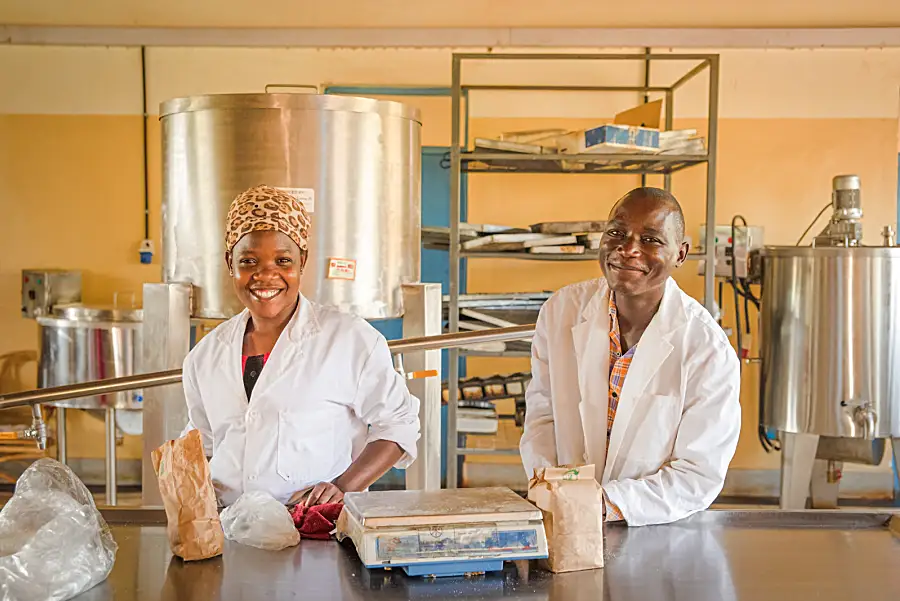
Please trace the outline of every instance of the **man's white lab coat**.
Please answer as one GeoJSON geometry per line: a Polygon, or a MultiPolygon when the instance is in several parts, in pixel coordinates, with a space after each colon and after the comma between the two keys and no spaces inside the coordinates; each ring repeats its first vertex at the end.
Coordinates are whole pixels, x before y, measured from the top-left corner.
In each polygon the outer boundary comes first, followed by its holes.
{"type": "Polygon", "coordinates": [[[671,278],[667,281],[661,306],[639,341],[621,393],[606,455],[609,366],[609,287],[603,278],[567,286],[553,295],[541,309],[532,346],[532,380],[526,392],[525,430],[520,444],[523,462],[529,477],[535,468],[546,466],[595,464],[607,498],[618,506],[630,526],[672,522],[707,508],[721,491],[728,466],[734,454],[740,431],[740,363],[724,332],[703,307],[681,290],[671,278]]]}
{"type": "Polygon", "coordinates": [[[184,361],[184,387],[190,421],[188,428],[197,428],[201,433],[219,499],[225,506],[234,502],[244,491],[263,490],[285,504],[295,492],[340,476],[371,440],[389,440],[398,443],[406,453],[396,467],[405,468],[415,459],[419,433],[418,400],[409,393],[404,380],[395,370],[385,338],[364,320],[316,304],[302,297],[296,312],[280,336],[257,381],[248,402],[243,384],[241,363],[243,339],[249,317],[247,310],[217,327],[197,344],[184,361]]]}

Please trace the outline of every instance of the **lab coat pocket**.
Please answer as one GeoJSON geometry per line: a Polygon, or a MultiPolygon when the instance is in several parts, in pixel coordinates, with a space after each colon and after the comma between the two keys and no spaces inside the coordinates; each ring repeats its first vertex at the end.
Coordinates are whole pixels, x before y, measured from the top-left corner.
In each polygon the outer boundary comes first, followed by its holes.
{"type": "Polygon", "coordinates": [[[298,483],[309,483],[316,479],[316,475],[329,471],[334,461],[335,444],[333,426],[327,416],[316,416],[315,413],[283,410],[279,412],[277,442],[276,472],[285,480],[298,483]]]}
{"type": "Polygon", "coordinates": [[[635,414],[633,419],[637,421],[634,435],[632,439],[632,452],[628,454],[639,462],[664,463],[669,457],[673,447],[681,416],[681,404],[678,396],[647,394],[640,398],[642,409],[639,415],[635,414]]]}

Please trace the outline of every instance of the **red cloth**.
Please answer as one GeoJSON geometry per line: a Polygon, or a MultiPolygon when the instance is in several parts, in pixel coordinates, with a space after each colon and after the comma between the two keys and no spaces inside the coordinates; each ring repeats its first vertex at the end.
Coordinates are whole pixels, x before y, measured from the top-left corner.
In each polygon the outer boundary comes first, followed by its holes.
{"type": "MultiPolygon", "coordinates": [[[[241,369],[242,375],[246,368],[246,364],[247,360],[252,356],[249,355],[242,355],[242,371],[241,369]]],[[[271,353],[265,353],[263,356],[263,366],[266,363],[271,353]]]]}
{"type": "Polygon", "coordinates": [[[330,540],[332,532],[335,528],[335,524],[343,508],[343,503],[329,503],[311,507],[307,507],[301,504],[294,506],[291,510],[291,516],[302,538],[308,538],[322,540],[330,540]]]}

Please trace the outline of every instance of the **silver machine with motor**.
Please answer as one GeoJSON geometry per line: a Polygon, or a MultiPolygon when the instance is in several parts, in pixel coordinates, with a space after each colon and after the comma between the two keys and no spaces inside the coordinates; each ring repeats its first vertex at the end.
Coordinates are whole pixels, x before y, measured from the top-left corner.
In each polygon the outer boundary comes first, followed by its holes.
{"type": "MultiPolygon", "coordinates": [[[[136,374],[180,369],[192,344],[210,328],[242,311],[224,261],[223,238],[226,214],[232,200],[244,190],[262,184],[283,188],[305,205],[312,219],[309,256],[300,289],[304,296],[319,303],[372,320],[402,318],[404,339],[442,334],[441,284],[420,283],[421,227],[421,121],[417,110],[397,102],[344,96],[296,93],[206,95],[174,99],[161,104],[162,144],[163,283],[144,285],[141,310],[104,312],[82,306],[38,310],[42,332],[41,387],[136,374]]],[[[168,385],[65,402],[61,407],[107,408],[106,470],[107,504],[116,505],[116,421],[138,408],[145,458],[164,441],[179,437],[188,421],[181,385],[168,385]]],[[[394,357],[397,369],[406,375],[411,392],[420,399],[421,434],[417,461],[406,471],[407,489],[440,489],[440,350],[423,350],[394,357]]],[[[162,505],[151,462],[142,461],[142,505],[162,505]]],[[[64,418],[60,430],[60,459],[65,460],[64,418]]]]}
{"type": "MultiPolygon", "coordinates": [[[[66,270],[31,269],[22,271],[21,292],[23,317],[35,320],[38,326],[39,349],[38,388],[57,387],[110,378],[134,375],[141,372],[141,310],[136,307],[133,293],[129,306],[119,306],[119,293],[115,293],[110,306],[86,304],[82,302],[82,274],[78,271],[66,270]]],[[[115,447],[122,434],[140,435],[141,429],[142,391],[136,390],[49,402],[56,410],[56,447],[58,460],[67,464],[67,411],[73,409],[81,410],[106,421],[107,454],[115,453],[115,447]]],[[[34,423],[31,429],[23,433],[23,438],[34,439],[42,449],[47,446],[46,428],[38,407],[33,407],[34,423]]],[[[107,465],[106,485],[115,501],[113,481],[116,469],[107,465]]]]}
{"type": "MultiPolygon", "coordinates": [[[[141,372],[141,327],[142,311],[134,308],[119,308],[114,300],[113,307],[106,307],[77,304],[55,306],[49,315],[38,317],[40,348],[38,376],[38,388],[46,388],[104,379],[133,375],[141,372]]],[[[56,408],[56,436],[57,460],[67,464],[67,411],[71,409],[85,410],[91,415],[104,419],[106,430],[106,453],[114,456],[116,444],[121,434],[140,435],[142,430],[141,424],[142,390],[129,391],[85,397],[49,403],[56,408]]],[[[115,467],[106,470],[106,486],[111,492],[114,488],[115,467]]]]}
{"type": "Polygon", "coordinates": [[[883,230],[883,246],[862,245],[862,212],[859,177],[852,175],[834,177],[830,222],[809,247],[791,246],[767,246],[750,254],[751,280],[761,284],[761,347],[762,377],[760,392],[762,426],[779,431],[782,459],[780,506],[786,509],[803,509],[808,503],[814,508],[836,508],[843,462],[878,466],[884,458],[886,440],[891,437],[895,462],[900,463],[900,260],[900,248],[895,246],[893,229],[889,226],[883,230]]]}
{"type": "Polygon", "coordinates": [[[82,275],[80,271],[27,269],[22,271],[21,290],[21,316],[32,319],[51,314],[55,306],[80,303],[82,298],[82,275]]]}

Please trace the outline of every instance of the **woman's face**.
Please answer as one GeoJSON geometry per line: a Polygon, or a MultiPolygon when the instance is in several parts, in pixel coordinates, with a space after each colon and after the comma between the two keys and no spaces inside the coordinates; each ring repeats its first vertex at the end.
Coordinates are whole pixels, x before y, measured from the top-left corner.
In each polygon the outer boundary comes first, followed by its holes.
{"type": "Polygon", "coordinates": [[[226,253],[226,260],[238,298],[254,317],[264,319],[284,317],[293,311],[299,296],[300,279],[307,257],[288,236],[277,230],[253,231],[240,239],[230,253],[226,253]]]}

